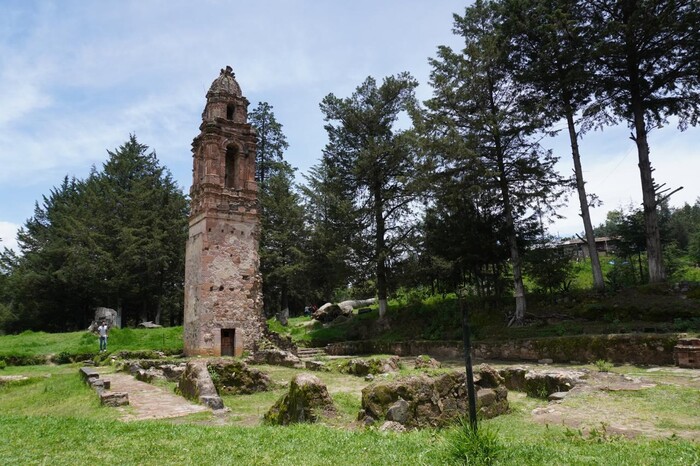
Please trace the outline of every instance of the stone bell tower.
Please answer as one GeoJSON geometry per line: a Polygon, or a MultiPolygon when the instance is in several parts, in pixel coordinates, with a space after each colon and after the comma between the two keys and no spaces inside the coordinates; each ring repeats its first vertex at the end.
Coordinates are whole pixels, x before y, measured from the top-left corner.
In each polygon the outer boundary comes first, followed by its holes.
{"type": "Polygon", "coordinates": [[[256,134],[254,129],[247,121],[248,100],[243,96],[231,68],[227,66],[213,82],[208,92],[199,135],[193,139],[193,183],[190,191],[191,201],[185,271],[184,349],[187,356],[202,355],[209,356],[240,355],[262,336],[265,323],[262,310],[261,277],[259,270],[259,213],[255,172],[256,134]]]}

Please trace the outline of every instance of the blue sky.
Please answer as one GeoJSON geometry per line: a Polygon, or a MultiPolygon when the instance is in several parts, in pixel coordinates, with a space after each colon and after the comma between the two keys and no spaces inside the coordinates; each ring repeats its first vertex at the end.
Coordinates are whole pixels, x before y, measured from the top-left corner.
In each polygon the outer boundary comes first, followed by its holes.
{"type": "MultiPolygon", "coordinates": [[[[155,149],[162,164],[167,166],[185,192],[191,183],[191,140],[197,133],[208,87],[223,66],[231,65],[252,108],[260,101],[270,102],[290,144],[286,158],[302,173],[318,162],[326,140],[318,104],[325,95],[347,96],[369,75],[380,78],[408,70],[421,82],[417,95],[423,100],[430,97],[428,58],[435,55],[437,45],[459,46],[460,40],[451,33],[453,12],[463,13],[466,2],[450,0],[383,0],[323,1],[319,0],[197,1],[60,1],[0,0],[0,230],[1,246],[15,247],[15,230],[33,214],[34,205],[66,176],[86,177],[92,165],[101,166],[108,154],[134,133],[140,141],[155,149]]],[[[606,210],[641,201],[635,148],[624,127],[588,134],[580,144],[589,189],[606,203],[592,214],[595,225],[604,220],[606,210]]],[[[651,134],[651,154],[657,181],[686,188],[672,198],[672,203],[693,202],[700,194],[696,180],[700,171],[700,129],[694,128],[681,134],[671,125],[651,134]]],[[[581,230],[575,198],[560,212],[568,217],[551,225],[552,233],[571,234],[581,230]]],[[[561,156],[560,171],[571,174],[568,148],[563,138],[544,142],[561,156]]]]}

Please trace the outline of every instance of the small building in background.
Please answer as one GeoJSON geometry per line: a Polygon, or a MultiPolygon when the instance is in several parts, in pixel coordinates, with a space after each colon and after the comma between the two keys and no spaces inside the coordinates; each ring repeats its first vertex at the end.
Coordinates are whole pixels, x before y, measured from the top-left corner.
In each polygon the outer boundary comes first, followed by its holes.
{"type": "MultiPolygon", "coordinates": [[[[562,248],[571,253],[572,257],[576,258],[577,260],[589,258],[589,253],[587,245],[585,241],[579,238],[575,238],[554,244],[555,247],[562,248]]],[[[616,251],[619,244],[619,238],[605,236],[595,238],[596,249],[600,255],[614,254],[616,251]]]]}

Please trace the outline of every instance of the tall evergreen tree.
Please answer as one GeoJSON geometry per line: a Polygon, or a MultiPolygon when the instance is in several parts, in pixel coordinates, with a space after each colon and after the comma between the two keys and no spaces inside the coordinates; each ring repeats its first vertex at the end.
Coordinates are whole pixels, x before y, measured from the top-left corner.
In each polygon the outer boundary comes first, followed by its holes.
{"type": "Polygon", "coordinates": [[[414,168],[415,159],[407,134],[396,127],[399,114],[415,104],[414,90],[418,84],[407,72],[384,79],[381,85],[369,76],[349,98],[339,98],[331,93],[322,100],[321,109],[327,122],[325,126],[329,140],[323,155],[325,162],[339,173],[339,181],[347,185],[356,198],[357,219],[365,230],[361,236],[372,240],[355,243],[355,250],[358,255],[374,264],[380,317],[384,317],[387,307],[388,283],[387,279],[389,262],[399,251],[404,239],[413,232],[414,224],[410,207],[416,196],[410,187],[414,168]]]}
{"type": "Polygon", "coordinates": [[[358,261],[354,258],[351,245],[359,229],[353,202],[354,198],[334,167],[329,165],[327,160],[323,159],[311,169],[306,177],[307,183],[302,189],[304,196],[308,222],[310,230],[308,256],[309,266],[307,272],[310,281],[313,285],[312,296],[315,302],[332,302],[336,290],[347,287],[354,277],[354,266],[358,261]]]}
{"type": "Polygon", "coordinates": [[[307,288],[304,284],[306,257],[305,247],[306,237],[303,205],[294,185],[294,170],[284,159],[284,152],[288,147],[282,124],[278,122],[273,111],[273,107],[266,102],[261,102],[249,115],[250,122],[256,129],[257,136],[256,157],[256,177],[259,187],[259,197],[261,209],[261,228],[260,251],[261,272],[263,276],[263,291],[266,308],[274,313],[279,312],[289,315],[290,297],[298,303],[304,301],[307,288]]]}
{"type": "Polygon", "coordinates": [[[96,209],[107,214],[102,216],[104,223],[102,228],[113,269],[105,283],[113,306],[121,307],[129,303],[125,318],[135,320],[161,320],[163,303],[172,301],[165,291],[176,292],[181,291],[184,274],[184,246],[187,236],[187,204],[169,172],[159,164],[155,152],[148,152],[148,146],[140,144],[134,135],[114,152],[108,150],[109,158],[100,173],[88,180],[96,209]]]}
{"type": "Polygon", "coordinates": [[[18,317],[12,330],[28,328],[59,331],[69,329],[85,328],[90,322],[95,305],[121,308],[124,322],[141,319],[158,320],[165,310],[171,324],[180,323],[182,306],[182,282],[184,274],[184,246],[187,236],[186,199],[165,169],[160,166],[154,153],[131,136],[129,140],[110,155],[101,172],[95,168],[85,181],[66,179],[36,206],[34,215],[17,234],[21,257],[12,258],[3,253],[3,263],[8,264],[10,280],[16,285],[13,289],[12,306],[18,317]]]}
{"type": "Polygon", "coordinates": [[[433,132],[455,143],[455,147],[460,153],[451,150],[439,155],[447,159],[443,161],[446,176],[498,193],[498,206],[503,219],[513,276],[515,306],[512,323],[522,322],[526,308],[525,290],[522,277],[522,253],[517,234],[537,208],[544,209],[560,194],[561,179],[553,170],[556,159],[548,152],[543,151],[533,136],[543,126],[532,90],[516,83],[506,60],[507,45],[501,29],[502,18],[498,6],[494,2],[478,0],[473,6],[467,8],[464,16],[455,15],[454,32],[464,38],[465,45],[461,53],[444,46],[439,47],[437,59],[431,59],[432,66],[431,83],[434,89],[434,97],[427,102],[429,123],[437,127],[433,132]]]}
{"type": "Polygon", "coordinates": [[[307,250],[307,234],[305,222],[305,214],[300,195],[296,192],[293,181],[294,170],[285,162],[281,162],[269,178],[260,194],[260,200],[263,208],[260,256],[264,295],[267,308],[289,315],[290,298],[296,302],[304,304],[308,287],[306,282],[307,250]]]}
{"type": "Polygon", "coordinates": [[[257,129],[256,162],[256,180],[261,186],[265,185],[266,181],[278,167],[278,163],[283,161],[284,153],[289,146],[287,142],[286,137],[282,131],[282,126],[276,119],[273,111],[273,107],[267,102],[259,102],[256,108],[248,114],[249,122],[257,129]]]}
{"type": "Polygon", "coordinates": [[[575,181],[588,251],[591,260],[594,289],[603,291],[605,286],[589,212],[589,199],[586,192],[578,141],[580,134],[575,117],[589,104],[593,92],[590,49],[589,44],[591,37],[590,25],[583,21],[583,8],[580,0],[505,0],[502,4],[502,10],[505,17],[504,28],[509,38],[509,61],[514,70],[517,81],[537,92],[542,101],[543,121],[553,124],[564,119],[566,123],[574,166],[575,181]]]}
{"type": "Polygon", "coordinates": [[[663,197],[653,177],[648,136],[651,130],[665,124],[670,116],[677,117],[681,131],[689,124],[696,125],[700,114],[700,11],[696,0],[592,0],[587,3],[587,16],[582,20],[589,23],[596,33],[593,45],[596,69],[598,107],[606,111],[610,122],[625,121],[631,129],[631,138],[637,146],[642,191],[649,278],[652,283],[665,280],[658,211],[659,199],[663,197]]]}

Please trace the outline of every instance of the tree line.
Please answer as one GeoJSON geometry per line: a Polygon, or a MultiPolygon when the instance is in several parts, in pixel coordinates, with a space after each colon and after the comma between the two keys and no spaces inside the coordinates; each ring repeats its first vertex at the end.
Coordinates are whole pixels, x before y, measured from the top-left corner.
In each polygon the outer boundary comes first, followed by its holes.
{"type": "MultiPolygon", "coordinates": [[[[640,281],[663,282],[668,278],[669,249],[695,254],[699,236],[698,205],[669,210],[666,203],[675,190],[654,179],[648,134],[671,120],[682,130],[697,123],[700,106],[700,13],[694,0],[479,0],[454,17],[453,32],[464,41],[458,50],[442,45],[430,60],[432,97],[422,103],[415,98],[416,80],[406,72],[378,80],[370,76],[347,98],[328,94],[320,104],[328,139],[319,162],[296,184],[294,168],[283,158],[288,144],[271,105],[262,101],[248,116],[258,131],[257,170],[261,208],[261,265],[265,308],[270,312],[336,300],[348,294],[378,297],[380,316],[386,312],[388,297],[400,288],[424,287],[434,293],[462,289],[488,300],[513,294],[514,303],[509,322],[519,324],[528,308],[523,274],[556,269],[548,265],[546,224],[571,190],[578,196],[583,234],[591,260],[594,289],[602,292],[606,287],[589,212],[596,198],[586,190],[580,141],[588,131],[626,123],[637,151],[643,203],[597,229],[632,240],[640,267],[640,281]],[[569,141],[575,176],[565,177],[555,171],[557,156],[545,148],[545,140],[563,126],[569,141]]],[[[126,317],[161,317],[168,323],[178,323],[182,283],[182,249],[174,251],[186,238],[186,199],[173,185],[169,175],[134,137],[111,155],[101,174],[96,171],[85,181],[67,179],[47,197],[19,234],[21,256],[3,253],[2,297],[4,321],[22,322],[9,330],[37,326],[82,325],[94,301],[130,309],[126,317]],[[127,185],[135,179],[150,172],[149,182],[127,185]],[[154,213],[153,207],[167,201],[173,205],[154,213]],[[118,161],[133,152],[132,165],[118,161]],[[151,231],[138,230],[145,225],[159,225],[151,231]],[[159,217],[170,208],[168,219],[159,217]]]]}

